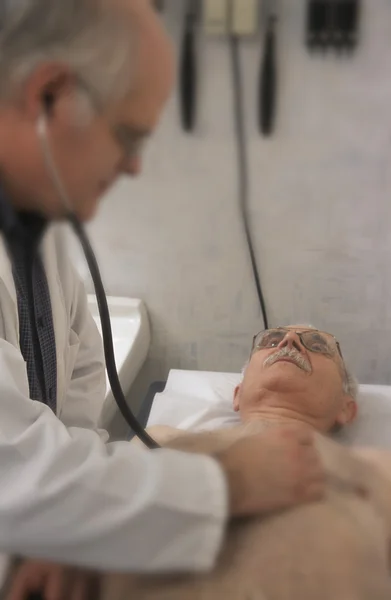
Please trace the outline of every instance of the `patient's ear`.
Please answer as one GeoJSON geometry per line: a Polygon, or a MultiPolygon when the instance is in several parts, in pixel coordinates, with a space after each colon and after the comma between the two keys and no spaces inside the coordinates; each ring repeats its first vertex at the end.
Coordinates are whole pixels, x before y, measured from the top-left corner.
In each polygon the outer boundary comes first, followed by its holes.
{"type": "Polygon", "coordinates": [[[240,401],[239,403],[240,397],[241,385],[236,386],[236,387],[234,391],[233,404],[233,408],[235,412],[239,412],[240,408],[240,401]]]}
{"type": "Polygon", "coordinates": [[[357,404],[353,398],[349,395],[345,395],[343,399],[343,407],[338,416],[336,420],[336,426],[343,426],[348,424],[352,422],[356,418],[357,412],[357,404]]]}

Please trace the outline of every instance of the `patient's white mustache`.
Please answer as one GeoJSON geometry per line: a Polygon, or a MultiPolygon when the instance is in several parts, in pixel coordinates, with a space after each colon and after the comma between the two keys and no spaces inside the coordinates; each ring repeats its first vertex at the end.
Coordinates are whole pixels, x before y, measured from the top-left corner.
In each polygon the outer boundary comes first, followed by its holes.
{"type": "Polygon", "coordinates": [[[273,354],[268,357],[264,362],[265,367],[269,366],[273,364],[277,361],[282,358],[288,358],[292,360],[298,367],[307,372],[311,372],[311,366],[307,360],[294,348],[290,349],[285,347],[279,350],[273,354]]]}

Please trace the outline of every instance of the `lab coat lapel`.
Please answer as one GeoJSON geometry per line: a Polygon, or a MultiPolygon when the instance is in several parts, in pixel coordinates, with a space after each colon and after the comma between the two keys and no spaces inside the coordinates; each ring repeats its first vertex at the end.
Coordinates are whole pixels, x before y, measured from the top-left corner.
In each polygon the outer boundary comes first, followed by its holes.
{"type": "MultiPolygon", "coordinates": [[[[66,333],[68,329],[67,320],[66,301],[60,280],[56,256],[55,227],[50,227],[44,236],[42,244],[42,256],[50,293],[56,344],[57,372],[57,415],[61,415],[61,410],[65,397],[64,384],[65,386],[66,356],[68,341],[66,333]]],[[[2,333],[7,341],[16,347],[20,349],[19,323],[17,297],[11,264],[3,237],[0,234],[0,291],[2,318],[4,330],[2,333]]]]}
{"type": "Polygon", "coordinates": [[[61,415],[61,409],[65,399],[65,389],[66,351],[68,342],[66,333],[68,328],[67,323],[66,301],[60,279],[57,261],[56,240],[56,235],[57,226],[50,226],[43,239],[42,250],[43,261],[50,293],[53,323],[55,335],[56,347],[57,369],[57,415],[61,415]]]}
{"type": "Polygon", "coordinates": [[[0,292],[1,298],[1,306],[3,314],[4,326],[4,330],[3,334],[6,340],[15,346],[20,348],[19,335],[19,322],[16,291],[11,264],[3,237],[0,235],[0,282],[1,288],[0,292]]]}

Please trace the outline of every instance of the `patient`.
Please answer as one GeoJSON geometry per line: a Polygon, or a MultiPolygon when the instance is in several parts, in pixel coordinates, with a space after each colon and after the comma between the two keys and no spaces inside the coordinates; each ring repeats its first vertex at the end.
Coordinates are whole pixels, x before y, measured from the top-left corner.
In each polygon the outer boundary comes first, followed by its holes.
{"type": "Polygon", "coordinates": [[[257,518],[231,524],[225,548],[213,573],[202,577],[170,578],[149,578],[115,575],[104,578],[102,600],[127,600],[136,597],[140,600],[231,600],[314,600],[332,599],[347,600],[380,600],[391,598],[389,554],[391,535],[391,459],[386,453],[346,449],[334,443],[324,435],[348,424],[355,418],[357,385],[346,369],[338,343],[333,336],[313,329],[296,326],[266,331],[255,336],[250,359],[244,371],[243,381],[234,392],[233,408],[240,413],[242,425],[218,431],[192,434],[165,427],[154,427],[149,430],[162,445],[194,452],[219,452],[239,438],[276,425],[301,422],[318,432],[317,446],[329,477],[328,491],[325,500],[279,512],[265,518],[257,518]],[[360,482],[367,493],[361,496],[357,491],[360,482]]]}
{"type": "MultiPolygon", "coordinates": [[[[338,343],[333,336],[307,327],[294,326],[261,332],[254,339],[250,359],[244,371],[242,382],[234,392],[233,407],[240,415],[242,423],[238,426],[205,433],[187,433],[167,427],[153,427],[148,430],[162,445],[187,451],[219,454],[241,437],[261,432],[269,427],[301,423],[316,431],[317,446],[328,477],[328,491],[324,500],[273,513],[269,516],[233,522],[229,528],[226,545],[213,572],[209,575],[181,577],[149,577],[111,574],[101,578],[101,593],[93,596],[102,600],[262,600],[389,600],[391,593],[389,554],[391,535],[391,457],[386,453],[343,448],[329,439],[327,435],[351,422],[356,414],[357,384],[346,368],[338,343]]],[[[286,473],[287,487],[291,484],[286,473]]]]}

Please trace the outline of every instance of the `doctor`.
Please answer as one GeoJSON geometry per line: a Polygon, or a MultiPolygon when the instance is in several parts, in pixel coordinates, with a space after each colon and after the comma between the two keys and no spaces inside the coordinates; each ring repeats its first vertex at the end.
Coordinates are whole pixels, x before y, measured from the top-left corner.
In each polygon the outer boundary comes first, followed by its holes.
{"type": "Polygon", "coordinates": [[[102,569],[150,572],[175,570],[200,571],[211,568],[220,549],[227,517],[257,513],[321,497],[324,477],[309,435],[301,429],[273,431],[261,438],[253,437],[218,457],[193,456],[171,451],[144,451],[125,442],[108,444],[106,432],[98,431],[97,425],[105,393],[105,375],[100,336],[88,311],[84,288],[73,270],[52,221],[61,220],[65,212],[46,167],[36,125],[42,117],[45,121],[53,158],[78,217],[85,222],[95,214],[99,198],[121,174],[138,175],[142,145],[154,128],[171,88],[174,70],[170,46],[148,0],[0,0],[0,452],[0,551],[102,569]]]}

